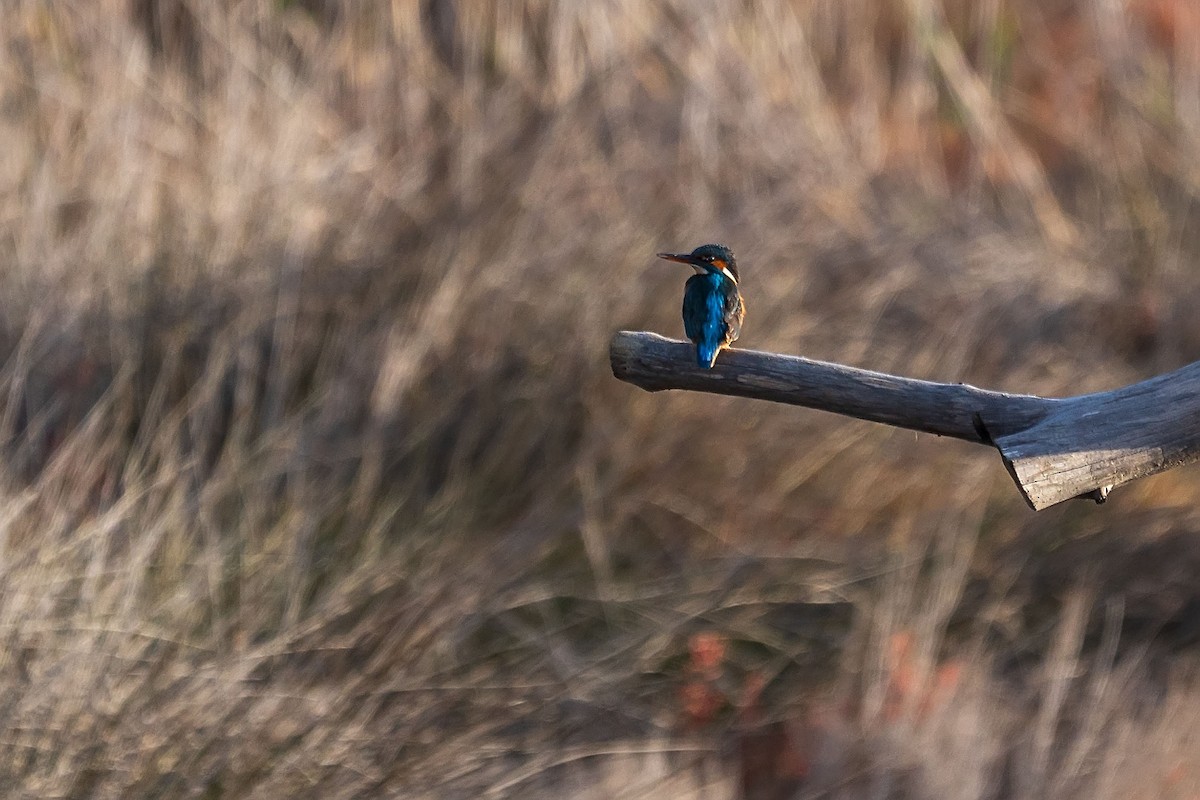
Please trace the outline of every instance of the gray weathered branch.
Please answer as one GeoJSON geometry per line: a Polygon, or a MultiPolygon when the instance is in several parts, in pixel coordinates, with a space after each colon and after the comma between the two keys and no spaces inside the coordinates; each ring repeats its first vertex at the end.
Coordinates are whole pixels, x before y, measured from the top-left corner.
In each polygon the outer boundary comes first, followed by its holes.
{"type": "Polygon", "coordinates": [[[1113,486],[1200,459],[1200,361],[1159,377],[1111,391],[1062,399],[988,391],[962,384],[944,384],[907,378],[797,357],[738,349],[723,352],[711,371],[695,366],[693,345],[648,332],[617,332],[609,350],[614,376],[650,391],[685,389],[788,403],[997,447],[1025,500],[1037,511],[1077,495],[1102,500],[1113,486]]]}

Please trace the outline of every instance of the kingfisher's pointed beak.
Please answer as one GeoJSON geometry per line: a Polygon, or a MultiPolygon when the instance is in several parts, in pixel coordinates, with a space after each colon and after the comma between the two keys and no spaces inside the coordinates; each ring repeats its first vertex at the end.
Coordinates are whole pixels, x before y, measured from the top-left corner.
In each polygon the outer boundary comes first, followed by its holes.
{"type": "Polygon", "coordinates": [[[665,253],[658,253],[657,256],[662,259],[671,261],[695,266],[696,264],[690,253],[665,253]]]}

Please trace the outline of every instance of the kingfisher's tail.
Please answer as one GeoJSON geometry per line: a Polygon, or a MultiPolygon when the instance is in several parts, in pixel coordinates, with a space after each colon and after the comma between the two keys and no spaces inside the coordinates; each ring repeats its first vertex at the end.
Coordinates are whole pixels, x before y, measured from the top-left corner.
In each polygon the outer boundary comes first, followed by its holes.
{"type": "Polygon", "coordinates": [[[715,343],[701,341],[697,343],[697,363],[701,368],[710,369],[714,364],[720,347],[715,343]]]}

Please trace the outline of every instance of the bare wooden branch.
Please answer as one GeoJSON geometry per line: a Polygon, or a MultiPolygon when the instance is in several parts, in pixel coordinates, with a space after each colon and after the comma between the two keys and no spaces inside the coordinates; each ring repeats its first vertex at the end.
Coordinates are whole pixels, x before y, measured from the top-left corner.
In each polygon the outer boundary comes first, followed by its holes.
{"type": "Polygon", "coordinates": [[[609,350],[614,376],[647,390],[682,389],[753,398],[797,405],[997,447],[1020,491],[1031,507],[1038,510],[1079,495],[1102,501],[1113,486],[1200,459],[1200,362],[1143,382],[1112,391],[1063,399],[989,391],[963,384],[945,384],[902,377],[798,357],[745,350],[724,351],[711,371],[696,367],[692,345],[647,332],[617,332],[609,350]]]}
{"type": "Polygon", "coordinates": [[[1007,467],[1032,507],[1040,509],[1085,492],[1099,491],[1105,496],[1112,487],[1200,459],[1200,361],[1176,370],[1120,389],[1065,399],[1056,411],[1025,430],[995,437],[1007,467]]]}
{"type": "Polygon", "coordinates": [[[988,391],[964,384],[945,384],[907,378],[794,356],[735,349],[723,351],[712,370],[696,367],[693,345],[649,332],[618,332],[609,347],[614,376],[650,391],[683,389],[754,398],[807,407],[988,445],[994,437],[1024,430],[1052,413],[1059,401],[1036,397],[988,391]]]}

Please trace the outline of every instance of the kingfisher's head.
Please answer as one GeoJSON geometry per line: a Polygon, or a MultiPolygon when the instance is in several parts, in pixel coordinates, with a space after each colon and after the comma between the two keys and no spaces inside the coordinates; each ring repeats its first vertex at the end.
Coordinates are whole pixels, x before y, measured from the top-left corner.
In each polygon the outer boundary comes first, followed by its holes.
{"type": "Polygon", "coordinates": [[[697,274],[712,273],[722,274],[737,284],[739,279],[734,253],[726,246],[717,244],[708,244],[698,247],[690,253],[659,253],[657,257],[690,265],[696,270],[697,274]]]}

